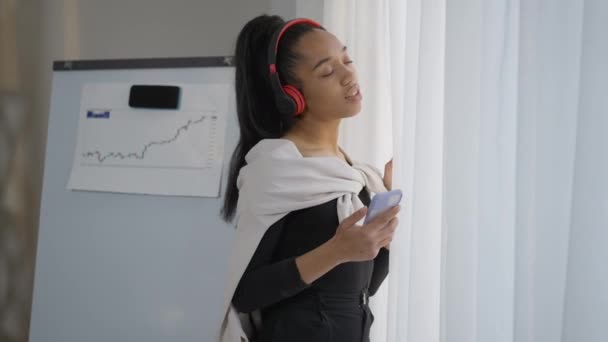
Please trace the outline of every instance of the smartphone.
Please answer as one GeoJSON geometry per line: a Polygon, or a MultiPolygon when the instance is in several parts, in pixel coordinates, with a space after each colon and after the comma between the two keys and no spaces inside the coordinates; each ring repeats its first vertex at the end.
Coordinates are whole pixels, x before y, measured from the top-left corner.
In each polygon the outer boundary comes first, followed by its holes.
{"type": "Polygon", "coordinates": [[[377,215],[399,204],[402,198],[402,190],[397,189],[386,192],[377,193],[372,199],[367,212],[364,222],[366,224],[373,220],[377,215]]]}
{"type": "Polygon", "coordinates": [[[128,105],[131,107],[135,108],[158,109],[179,109],[180,93],[180,87],[168,85],[133,85],[130,89],[128,105]]]}

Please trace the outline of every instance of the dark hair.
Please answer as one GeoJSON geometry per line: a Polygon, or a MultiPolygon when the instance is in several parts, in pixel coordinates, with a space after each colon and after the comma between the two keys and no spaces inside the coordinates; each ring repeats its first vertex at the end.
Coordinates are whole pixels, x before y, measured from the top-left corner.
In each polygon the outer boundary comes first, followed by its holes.
{"type": "MultiPolygon", "coordinates": [[[[236,106],[240,131],[240,138],[231,158],[223,208],[221,212],[223,220],[229,223],[234,217],[239,196],[236,182],[241,169],[245,164],[245,154],[262,139],[279,138],[292,127],[297,119],[290,114],[280,113],[276,106],[269,76],[268,55],[268,49],[273,33],[286,23],[284,19],[275,15],[260,15],[247,23],[240,32],[237,39],[234,60],[236,68],[235,76],[236,106]]],[[[292,71],[299,57],[294,51],[294,47],[302,35],[315,29],[313,25],[302,23],[290,27],[282,36],[279,43],[276,65],[282,84],[290,84],[301,90],[300,82],[292,71]]]]}

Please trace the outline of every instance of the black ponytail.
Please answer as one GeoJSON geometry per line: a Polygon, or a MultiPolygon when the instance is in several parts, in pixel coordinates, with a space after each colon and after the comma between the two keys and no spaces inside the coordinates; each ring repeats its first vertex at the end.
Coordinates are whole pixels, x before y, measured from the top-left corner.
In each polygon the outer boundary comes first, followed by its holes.
{"type": "MultiPolygon", "coordinates": [[[[223,208],[221,214],[224,221],[229,222],[234,218],[239,195],[236,183],[240,170],[246,164],[245,156],[253,146],[263,139],[281,138],[294,124],[297,119],[291,115],[279,112],[276,106],[269,76],[268,55],[268,49],[273,33],[281,27],[286,22],[279,16],[260,15],[247,23],[238,35],[234,57],[236,69],[235,76],[236,106],[240,131],[240,138],[231,158],[223,208]]],[[[290,84],[301,90],[300,84],[292,70],[300,57],[294,52],[294,46],[302,35],[313,30],[314,26],[305,23],[292,26],[285,32],[281,38],[277,55],[277,68],[282,84],[290,84]]]]}

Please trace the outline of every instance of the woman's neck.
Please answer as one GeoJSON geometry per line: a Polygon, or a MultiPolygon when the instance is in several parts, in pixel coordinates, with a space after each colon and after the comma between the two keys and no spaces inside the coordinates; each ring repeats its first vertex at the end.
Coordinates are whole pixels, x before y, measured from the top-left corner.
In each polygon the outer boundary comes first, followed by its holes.
{"type": "Polygon", "coordinates": [[[299,122],[289,131],[282,138],[293,141],[304,156],[332,156],[343,157],[338,144],[339,120],[330,122],[299,122]]]}

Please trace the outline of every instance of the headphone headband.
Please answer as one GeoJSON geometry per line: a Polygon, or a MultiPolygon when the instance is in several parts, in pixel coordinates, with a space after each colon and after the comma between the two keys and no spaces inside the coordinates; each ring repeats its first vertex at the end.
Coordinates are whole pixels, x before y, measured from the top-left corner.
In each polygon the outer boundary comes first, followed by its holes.
{"type": "MultiPolygon", "coordinates": [[[[284,24],[274,33],[269,46],[268,60],[270,65],[276,65],[276,56],[278,52],[278,48],[280,39],[289,28],[295,25],[305,23],[309,24],[316,27],[323,28],[320,24],[310,19],[304,18],[299,18],[288,21],[284,24]]],[[[272,68],[276,70],[276,67],[272,68]]]]}
{"type": "Polygon", "coordinates": [[[278,29],[274,33],[270,42],[268,52],[268,58],[269,72],[270,79],[275,95],[276,104],[281,112],[291,113],[295,116],[300,114],[304,110],[305,106],[304,98],[296,88],[290,85],[283,86],[281,85],[276,66],[276,61],[280,39],[289,28],[295,25],[306,23],[318,28],[323,28],[320,24],[310,19],[304,18],[298,18],[286,22],[278,29]]]}

